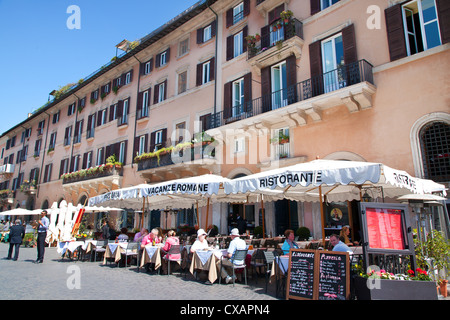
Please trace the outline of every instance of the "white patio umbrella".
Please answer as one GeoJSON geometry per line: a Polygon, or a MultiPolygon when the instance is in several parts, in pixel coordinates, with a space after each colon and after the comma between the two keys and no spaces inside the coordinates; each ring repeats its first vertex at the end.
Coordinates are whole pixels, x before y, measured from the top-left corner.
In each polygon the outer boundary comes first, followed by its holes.
{"type": "Polygon", "coordinates": [[[315,160],[310,162],[297,164],[292,166],[266,171],[224,182],[224,189],[226,194],[245,194],[258,193],[263,194],[276,190],[281,191],[286,199],[298,201],[319,201],[321,206],[322,230],[324,236],[324,219],[323,198],[325,195],[328,202],[361,199],[361,189],[369,187],[381,187],[385,196],[391,198],[406,194],[413,193],[423,194],[435,192],[441,192],[445,194],[445,186],[432,181],[413,177],[404,171],[393,169],[381,163],[375,163],[351,161],[327,160],[315,160]]]}
{"type": "Polygon", "coordinates": [[[58,222],[56,226],[57,230],[58,240],[60,240],[62,236],[62,234],[64,230],[65,219],[67,210],[67,202],[64,200],[63,199],[60,203],[59,208],[59,215],[58,222]]]}
{"type": "Polygon", "coordinates": [[[56,226],[56,222],[58,217],[59,212],[59,208],[58,207],[57,202],[54,202],[51,207],[50,209],[47,209],[49,221],[50,221],[49,226],[49,231],[47,234],[46,241],[47,243],[51,243],[56,240],[57,240],[58,236],[58,230],[56,226]]]}
{"type": "Polygon", "coordinates": [[[18,216],[33,215],[38,215],[41,213],[41,209],[31,210],[20,208],[16,208],[11,210],[1,212],[2,215],[18,216]]]}

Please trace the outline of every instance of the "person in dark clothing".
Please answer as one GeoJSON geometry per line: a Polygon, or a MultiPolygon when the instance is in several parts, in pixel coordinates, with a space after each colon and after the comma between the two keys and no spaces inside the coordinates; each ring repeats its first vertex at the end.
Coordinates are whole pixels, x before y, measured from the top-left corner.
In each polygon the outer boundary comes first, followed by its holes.
{"type": "Polygon", "coordinates": [[[108,223],[109,222],[105,220],[103,223],[102,230],[102,238],[105,240],[109,240],[110,238],[110,231],[108,223]]]}
{"type": "Polygon", "coordinates": [[[247,224],[246,220],[241,218],[240,214],[237,214],[237,218],[236,220],[237,224],[237,228],[238,228],[240,234],[244,234],[245,233],[247,228],[247,224]]]}
{"type": "Polygon", "coordinates": [[[7,259],[17,261],[19,254],[19,249],[24,237],[25,233],[25,228],[21,225],[21,221],[16,219],[15,224],[15,225],[10,228],[9,239],[10,244],[7,259]],[[15,250],[14,258],[12,258],[12,253],[14,248],[14,252],[15,250]]]}

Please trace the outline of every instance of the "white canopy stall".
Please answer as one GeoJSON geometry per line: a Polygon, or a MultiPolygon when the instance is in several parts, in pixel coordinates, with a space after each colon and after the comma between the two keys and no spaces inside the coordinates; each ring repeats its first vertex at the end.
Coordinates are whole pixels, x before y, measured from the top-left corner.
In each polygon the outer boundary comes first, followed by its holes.
{"type": "Polygon", "coordinates": [[[363,189],[377,187],[382,190],[382,197],[394,198],[408,193],[425,194],[436,192],[445,193],[445,186],[432,181],[413,177],[404,171],[393,169],[383,164],[366,162],[330,160],[316,160],[309,162],[263,172],[224,182],[224,192],[229,195],[258,193],[263,195],[277,190],[281,192],[284,198],[296,201],[320,201],[322,228],[322,232],[324,236],[324,211],[323,207],[324,195],[328,202],[361,199],[363,189]]]}

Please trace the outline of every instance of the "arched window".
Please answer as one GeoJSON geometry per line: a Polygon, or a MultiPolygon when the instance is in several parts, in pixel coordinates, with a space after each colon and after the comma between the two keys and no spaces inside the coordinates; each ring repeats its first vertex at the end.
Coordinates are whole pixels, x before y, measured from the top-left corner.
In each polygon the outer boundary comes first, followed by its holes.
{"type": "Polygon", "coordinates": [[[440,121],[436,121],[425,125],[420,131],[419,136],[422,155],[421,153],[423,165],[424,178],[433,180],[439,182],[443,182],[450,181],[450,126],[448,123],[440,121]]]}

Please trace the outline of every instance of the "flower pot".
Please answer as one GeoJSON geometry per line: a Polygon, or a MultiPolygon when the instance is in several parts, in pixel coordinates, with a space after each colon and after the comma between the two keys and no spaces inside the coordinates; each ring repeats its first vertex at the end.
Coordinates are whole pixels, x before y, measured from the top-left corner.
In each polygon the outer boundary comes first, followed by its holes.
{"type": "Polygon", "coordinates": [[[358,300],[437,300],[437,293],[434,281],[423,281],[401,280],[369,279],[361,277],[355,277],[354,282],[355,294],[358,300]]]}
{"type": "Polygon", "coordinates": [[[440,293],[443,297],[447,297],[448,293],[447,292],[447,288],[448,280],[441,280],[439,287],[440,289],[440,293]]]}

